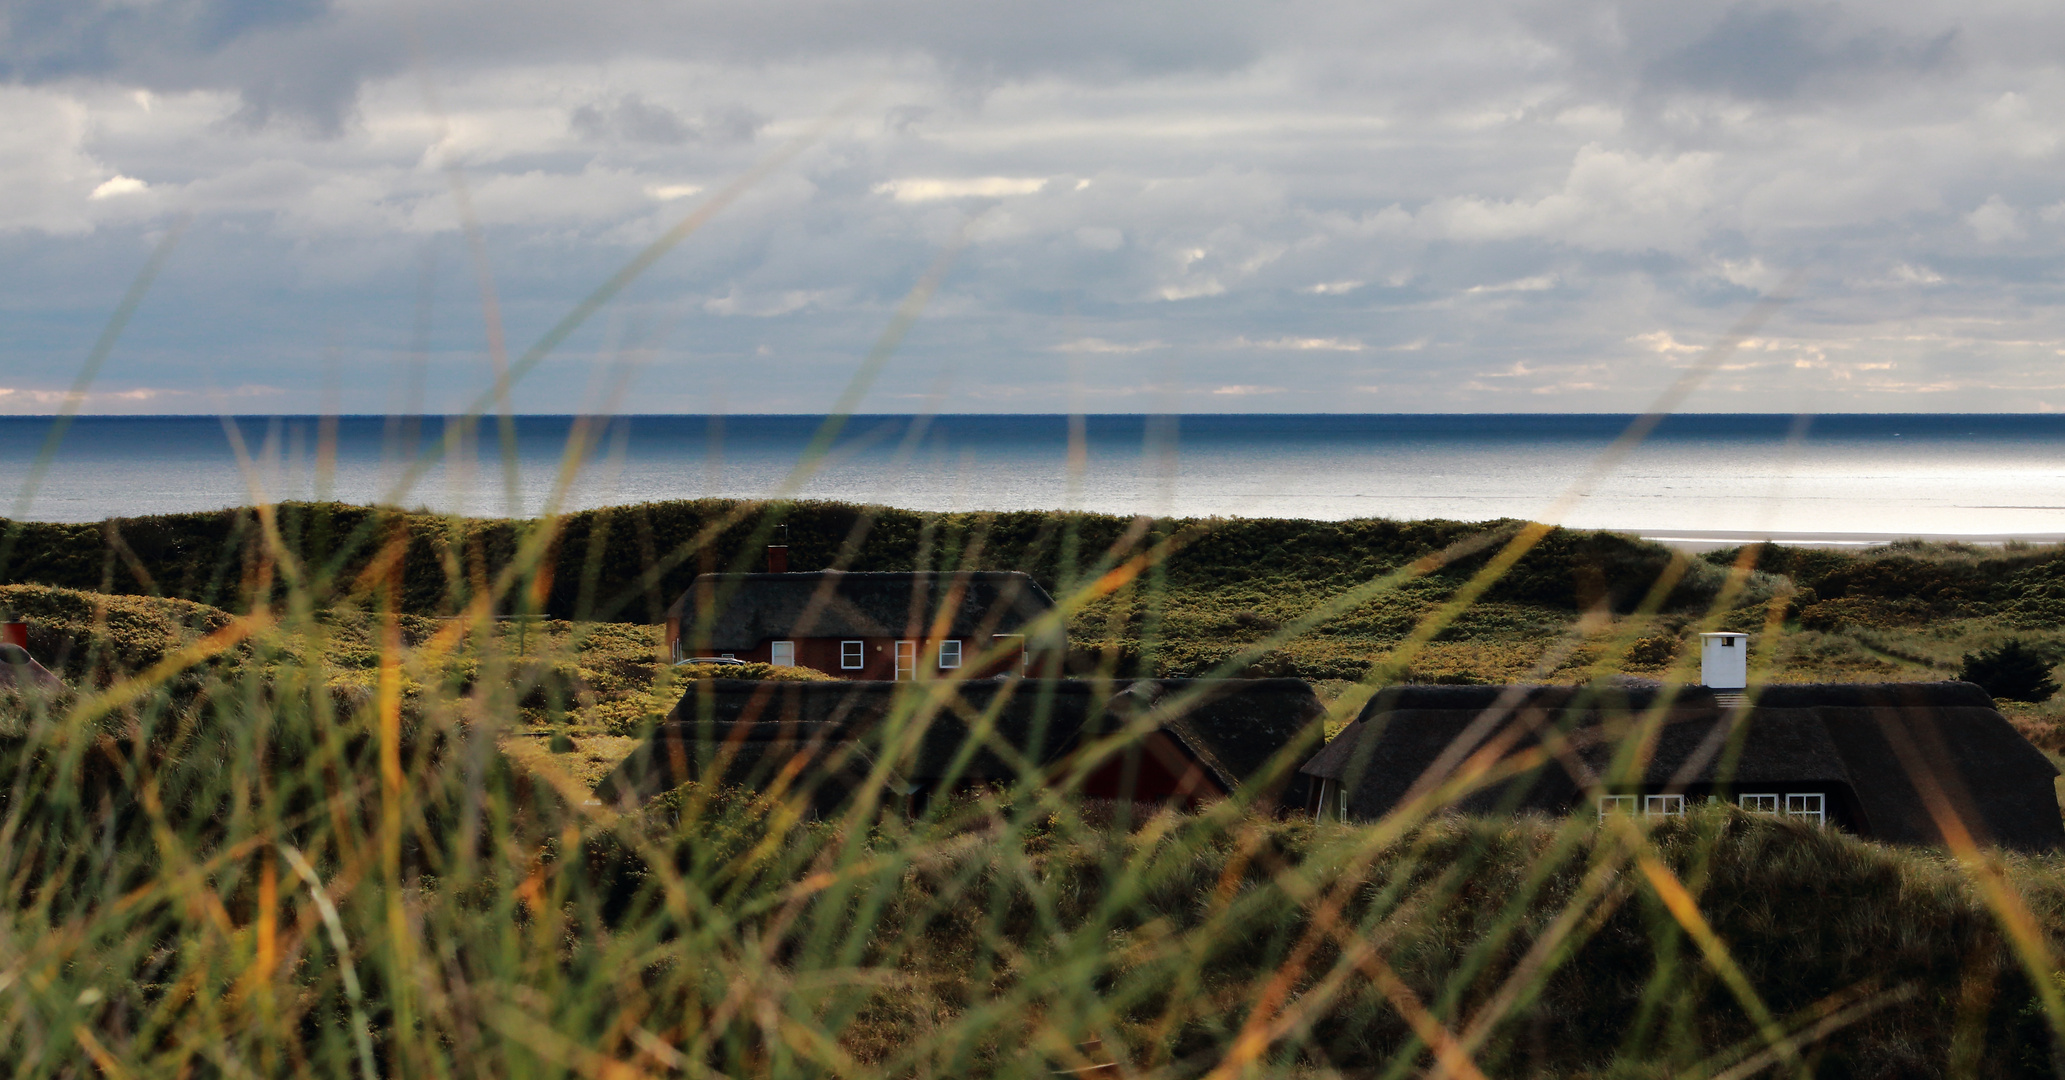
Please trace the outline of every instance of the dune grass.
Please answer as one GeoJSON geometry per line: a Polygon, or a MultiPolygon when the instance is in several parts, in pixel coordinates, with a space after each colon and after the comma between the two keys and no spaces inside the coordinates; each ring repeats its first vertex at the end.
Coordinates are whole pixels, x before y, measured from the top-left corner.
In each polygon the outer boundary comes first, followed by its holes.
{"type": "MultiPolygon", "coordinates": [[[[313,585],[315,557],[280,538],[260,552],[300,582],[245,590],[241,607],[33,585],[0,587],[74,692],[17,701],[0,835],[0,1043],[18,1075],[1036,1076],[1109,1065],[1131,1076],[1743,1076],[2040,1075],[2052,1072],[2065,868],[2059,858],[1910,850],[1710,808],[1677,822],[1401,817],[1358,826],[1277,819],[1230,800],[1191,814],[1098,804],[1042,776],[903,816],[878,792],[819,820],[808,812],[809,775],[777,797],[690,785],[629,814],[593,803],[587,789],[699,672],[661,665],[652,626],[501,612],[542,595],[543,544],[513,527],[508,559],[445,587],[450,614],[409,611],[406,537],[313,585]]],[[[1704,584],[1667,551],[1593,540],[1622,559],[1610,578],[1581,535],[1428,632],[1485,559],[1358,596],[1344,582],[1409,566],[1429,550],[1333,551],[1343,570],[1230,573],[1248,549],[1163,558],[1180,527],[1075,532],[1065,518],[1045,526],[1081,563],[1052,572],[1078,659],[1109,672],[1320,671],[1344,710],[1385,670],[1448,679],[1683,677],[1686,636],[1702,627],[1754,621],[1768,639],[1762,661],[1779,677],[1933,677],[1966,645],[2000,632],[1998,612],[1942,622],[1803,625],[1796,580],[1712,571],[1704,584]]],[[[910,718],[937,707],[946,685],[914,685],[910,718]]]]}

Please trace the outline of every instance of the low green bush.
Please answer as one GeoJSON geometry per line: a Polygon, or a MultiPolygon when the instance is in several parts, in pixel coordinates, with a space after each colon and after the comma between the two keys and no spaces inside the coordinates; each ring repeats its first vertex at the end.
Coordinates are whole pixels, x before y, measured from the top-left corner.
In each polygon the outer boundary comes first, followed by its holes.
{"type": "Polygon", "coordinates": [[[1995,647],[1967,654],[1958,673],[1958,679],[1979,685],[1996,698],[2028,702],[2041,702],[2056,694],[2061,687],[2050,675],[2057,659],[2015,637],[1995,647]]]}

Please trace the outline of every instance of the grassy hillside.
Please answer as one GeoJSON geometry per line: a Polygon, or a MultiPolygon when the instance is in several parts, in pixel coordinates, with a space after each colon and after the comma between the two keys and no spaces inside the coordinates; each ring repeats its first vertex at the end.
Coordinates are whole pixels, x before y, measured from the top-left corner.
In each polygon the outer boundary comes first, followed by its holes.
{"type": "MultiPolygon", "coordinates": [[[[1784,681],[1935,679],[1954,673],[1963,654],[2018,635],[2065,655],[2065,559],[2057,549],[1908,543],[1856,552],[1770,546],[1690,558],[1623,535],[1555,530],[1405,660],[1396,653],[1516,531],[1516,523],[1249,520],[1143,521],[1080,513],[935,514],[827,503],[768,506],[715,500],[652,504],[572,515],[550,523],[448,518],[328,504],[280,505],[271,529],[250,510],[121,520],[86,526],[15,524],[4,577],[79,591],[0,597],[30,616],[43,652],[75,667],[105,659],[134,668],[158,656],[173,639],[205,633],[265,596],[277,601],[299,587],[337,627],[327,662],[341,673],[363,672],[372,650],[361,613],[382,604],[387,579],[368,572],[384,549],[402,553],[391,565],[405,636],[417,641],[480,595],[494,593],[493,611],[534,611],[545,623],[505,622],[510,650],[540,657],[577,724],[621,732],[654,712],[651,623],[700,569],[757,568],[768,537],[787,539],[793,567],[1026,569],[1057,595],[1143,551],[1164,554],[1131,586],[1087,600],[1069,622],[1072,645],[1122,671],[1194,676],[1228,670],[1299,676],[1331,684],[1360,679],[1390,659],[1389,678],[1441,682],[1578,681],[1611,672],[1657,677],[1691,660],[1686,646],[1702,628],[1758,632],[1768,678],[1784,681]],[[1300,629],[1299,621],[1350,591],[1445,551],[1454,556],[1428,574],[1405,577],[1300,629]],[[166,597],[159,608],[110,599],[92,616],[89,593],[166,597]],[[78,643],[93,617],[108,621],[108,637],[89,655],[78,643]]],[[[2065,749],[2065,705],[2009,706],[2011,714],[2047,748],[2065,749]]],[[[466,685],[464,663],[437,676],[466,685]]]]}
{"type": "MultiPolygon", "coordinates": [[[[579,513],[545,522],[455,518],[336,504],[283,504],[271,510],[271,527],[250,509],[117,520],[88,525],[0,521],[8,537],[0,579],[94,591],[175,597],[242,612],[258,598],[284,596],[298,573],[319,595],[364,592],[366,570],[387,545],[399,543],[402,611],[429,616],[453,614],[516,563],[527,541],[540,543],[538,595],[500,602],[512,610],[527,604],[554,617],[650,623],[703,570],[761,569],[764,546],[779,527],[795,569],[897,570],[947,568],[1024,570],[1058,593],[1109,555],[1129,555],[1177,537],[1159,572],[1170,588],[1209,591],[1273,582],[1321,591],[1359,584],[1474,537],[1508,535],[1518,523],[1399,522],[1371,519],[1335,523],[1269,519],[1149,520],[1051,512],[937,514],[837,503],[761,505],[723,499],[645,504],[579,513]]],[[[1661,548],[1620,536],[1558,530],[1501,580],[1493,598],[1574,611],[1604,602],[1622,611],[1633,606],[1672,557],[1661,548]]],[[[1671,593],[1667,608],[1694,608],[1712,599],[1723,577],[1703,562],[1671,593]]],[[[1460,555],[1432,577],[1432,589],[1459,583],[1483,564],[1489,549],[1460,555]]]]}

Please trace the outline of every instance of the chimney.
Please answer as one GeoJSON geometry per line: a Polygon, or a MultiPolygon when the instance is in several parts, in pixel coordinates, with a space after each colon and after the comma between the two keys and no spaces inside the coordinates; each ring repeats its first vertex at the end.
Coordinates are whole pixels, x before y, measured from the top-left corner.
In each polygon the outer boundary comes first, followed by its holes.
{"type": "Polygon", "coordinates": [[[788,559],[788,547],[784,544],[769,544],[766,550],[767,556],[767,572],[780,574],[789,572],[788,559]]]}
{"type": "Polygon", "coordinates": [[[4,612],[0,612],[0,644],[10,644],[26,649],[28,645],[28,627],[26,622],[4,612]]]}
{"type": "Polygon", "coordinates": [[[1748,635],[1737,633],[1702,633],[1701,638],[1701,681],[1704,686],[1717,690],[1741,690],[1746,688],[1748,635]]]}

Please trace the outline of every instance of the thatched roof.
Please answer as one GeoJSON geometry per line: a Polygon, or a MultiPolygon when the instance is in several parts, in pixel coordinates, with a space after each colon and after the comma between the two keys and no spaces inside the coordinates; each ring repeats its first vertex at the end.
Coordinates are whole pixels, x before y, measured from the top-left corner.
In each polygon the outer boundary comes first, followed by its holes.
{"type": "Polygon", "coordinates": [[[714,773],[726,782],[763,791],[799,753],[808,755],[796,769],[864,774],[879,762],[892,790],[1017,782],[1029,776],[1047,775],[1070,755],[1138,718],[1153,720],[1224,790],[1283,805],[1303,805],[1307,780],[1295,773],[1296,760],[1318,741],[1322,708],[1308,685],[1298,680],[1151,680],[1118,684],[1079,680],[1006,679],[934,684],[903,682],[765,682],[714,679],[696,683],[646,742],[597,787],[605,801],[651,795],[714,773]]]}
{"type": "Polygon", "coordinates": [[[10,689],[24,683],[43,692],[53,692],[63,689],[64,685],[61,679],[33,659],[29,653],[16,644],[0,644],[0,689],[10,689]]]}
{"type": "Polygon", "coordinates": [[[1659,705],[1657,688],[1616,688],[1599,692],[1567,687],[1396,687],[1375,696],[1359,717],[1301,770],[1309,776],[1342,782],[1350,817],[1376,818],[1494,761],[1528,766],[1513,777],[1440,799],[1440,808],[1469,813],[1540,811],[1565,814],[1584,805],[1590,790],[1682,790],[1698,793],[1821,787],[1846,801],[1847,823],[1868,836],[1900,843],[1942,843],[1947,817],[1985,843],[2044,850],[2065,846],[2065,831],[2053,785],[2058,769],[2013,729],[1981,688],[1965,683],[1782,685],[1751,689],[1746,708],[1725,707],[1705,688],[1684,688],[1659,705]],[[1647,763],[1616,770],[1637,726],[1653,714],[1660,719],[1647,763]]]}
{"type": "Polygon", "coordinates": [[[699,648],[742,652],[770,639],[814,637],[921,637],[935,622],[943,605],[948,609],[946,636],[966,638],[1021,631],[1026,624],[1053,609],[1053,600],[1029,575],[1019,572],[862,572],[823,571],[806,573],[700,574],[668,610],[668,617],[682,619],[685,636],[695,637],[699,648]],[[714,613],[709,621],[707,643],[701,640],[700,612],[706,603],[714,613]]]}
{"type": "Polygon", "coordinates": [[[1308,782],[1282,762],[1287,749],[1317,744],[1325,710],[1307,683],[1294,679],[1167,679],[1155,681],[1157,704],[1166,705],[1175,714],[1163,726],[1209,769],[1227,790],[1254,782],[1279,768],[1289,778],[1271,781],[1282,786],[1277,798],[1285,805],[1303,806],[1308,782]]]}

